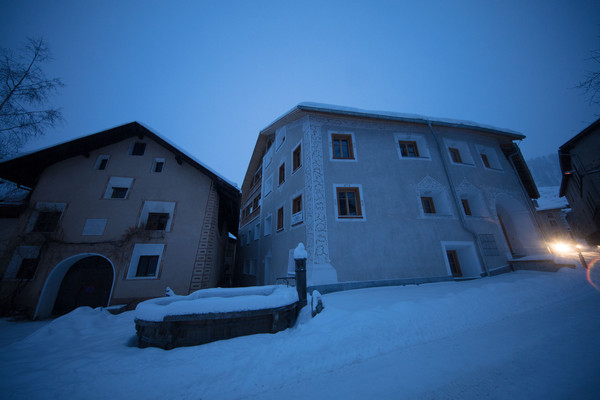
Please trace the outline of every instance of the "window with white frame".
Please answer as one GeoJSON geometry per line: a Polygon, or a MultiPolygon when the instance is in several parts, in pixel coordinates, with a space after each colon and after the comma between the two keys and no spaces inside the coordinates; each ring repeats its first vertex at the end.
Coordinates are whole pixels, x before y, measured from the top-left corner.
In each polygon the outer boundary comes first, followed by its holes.
{"type": "Polygon", "coordinates": [[[453,164],[474,166],[474,162],[467,142],[450,139],[445,139],[444,141],[446,148],[448,152],[448,156],[450,160],[453,164]]]}
{"type": "Polygon", "coordinates": [[[474,217],[484,217],[489,216],[485,202],[481,194],[476,192],[471,193],[459,193],[461,204],[462,211],[465,216],[474,217]]]}
{"type": "Polygon", "coordinates": [[[128,195],[133,182],[133,178],[127,177],[110,177],[103,198],[106,199],[126,199],[128,195]]]}
{"type": "Polygon", "coordinates": [[[254,240],[258,240],[260,238],[261,228],[260,230],[261,224],[259,223],[257,223],[254,228],[254,240]]]}
{"type": "Polygon", "coordinates": [[[270,214],[265,217],[264,226],[264,236],[266,236],[271,235],[272,231],[272,215],[270,214]]]}
{"type": "Polygon", "coordinates": [[[27,232],[52,233],[57,229],[67,203],[38,202],[27,226],[27,232]]]}
{"type": "Polygon", "coordinates": [[[495,170],[502,170],[502,168],[498,154],[494,148],[487,146],[480,145],[476,145],[476,149],[479,155],[481,161],[484,167],[488,169],[495,170]]]}
{"type": "Polygon", "coordinates": [[[264,197],[265,197],[272,192],[273,188],[273,175],[269,175],[264,181],[264,189],[263,187],[264,197]]]}
{"type": "Polygon", "coordinates": [[[152,168],[152,172],[156,173],[160,173],[163,171],[165,163],[165,159],[163,158],[155,158],[153,162],[152,168]]]}
{"type": "Polygon", "coordinates": [[[331,131],[329,134],[329,139],[330,159],[337,161],[356,161],[356,145],[354,135],[352,132],[339,132],[331,131]]]}
{"type": "Polygon", "coordinates": [[[139,221],[138,226],[150,231],[163,231],[170,232],[174,213],[175,202],[151,201],[144,201],[139,221]]]}
{"type": "Polygon", "coordinates": [[[431,159],[428,145],[425,136],[421,134],[403,133],[398,133],[394,135],[397,150],[399,158],[403,160],[408,159],[418,160],[431,159]]]}
{"type": "Polygon", "coordinates": [[[434,179],[427,175],[417,186],[417,201],[421,216],[431,217],[434,216],[447,216],[452,215],[451,206],[446,188],[434,179]]]}
{"type": "Polygon", "coordinates": [[[139,156],[143,156],[145,152],[146,147],[146,143],[138,141],[136,141],[131,143],[130,147],[129,152],[130,155],[139,156]]]}
{"type": "Polygon", "coordinates": [[[32,280],[37,269],[39,259],[39,255],[41,247],[39,246],[18,246],[15,250],[5,272],[4,277],[5,280],[12,280],[17,279],[32,280]]]}
{"type": "Polygon", "coordinates": [[[356,220],[364,220],[365,218],[364,202],[362,194],[362,185],[344,184],[336,184],[334,186],[335,206],[336,218],[338,221],[349,220],[347,221],[356,220]]]}
{"type": "Polygon", "coordinates": [[[108,161],[110,157],[109,155],[100,155],[98,157],[94,167],[97,170],[105,170],[107,166],[108,161]]]}
{"type": "Polygon", "coordinates": [[[127,276],[128,279],[141,279],[156,278],[158,275],[165,244],[135,244],[130,263],[127,276]]]}
{"type": "Polygon", "coordinates": [[[292,174],[302,166],[302,145],[300,142],[294,149],[292,153],[292,174]]]}
{"type": "Polygon", "coordinates": [[[290,222],[291,226],[300,225],[303,221],[303,203],[302,196],[301,194],[297,196],[292,200],[292,208],[291,206],[292,211],[291,220],[290,222]]]}
{"type": "Polygon", "coordinates": [[[105,229],[107,222],[107,218],[99,219],[95,218],[93,219],[86,219],[86,221],[82,232],[82,236],[100,236],[104,234],[105,229]]]}

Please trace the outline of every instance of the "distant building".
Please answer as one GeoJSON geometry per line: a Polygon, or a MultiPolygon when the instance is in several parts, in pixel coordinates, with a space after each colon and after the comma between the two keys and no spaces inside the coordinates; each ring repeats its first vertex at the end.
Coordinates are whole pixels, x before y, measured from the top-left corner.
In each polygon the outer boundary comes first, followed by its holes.
{"type": "Polygon", "coordinates": [[[187,294],[193,290],[220,285],[224,277],[224,260],[232,264],[228,232],[237,233],[240,192],[235,186],[152,131],[134,122],[28,154],[0,163],[0,177],[31,189],[23,210],[12,214],[14,232],[5,235],[0,260],[0,288],[3,309],[21,310],[34,317],[42,318],[67,312],[78,306],[134,305],[141,300],[164,295],[167,285],[179,294],[187,294]]]}
{"type": "Polygon", "coordinates": [[[600,118],[564,144],[559,149],[559,159],[563,176],[560,188],[560,196],[566,196],[573,212],[569,217],[569,224],[576,235],[585,238],[589,245],[600,245],[600,118]]]}
{"type": "Polygon", "coordinates": [[[523,139],[521,134],[468,122],[429,118],[416,115],[369,111],[303,102],[262,130],[258,137],[242,188],[242,209],[238,243],[238,277],[241,284],[270,284],[294,271],[292,252],[299,242],[305,243],[308,252],[307,271],[309,285],[390,280],[441,280],[480,276],[505,270],[514,258],[547,252],[535,220],[531,199],[540,196],[515,141],[523,139]]]}
{"type": "Polygon", "coordinates": [[[559,186],[554,186],[550,187],[539,187],[540,198],[536,199],[536,213],[540,227],[548,244],[557,241],[572,241],[573,239],[567,220],[567,216],[570,211],[569,205],[565,197],[559,197],[559,186]]]}

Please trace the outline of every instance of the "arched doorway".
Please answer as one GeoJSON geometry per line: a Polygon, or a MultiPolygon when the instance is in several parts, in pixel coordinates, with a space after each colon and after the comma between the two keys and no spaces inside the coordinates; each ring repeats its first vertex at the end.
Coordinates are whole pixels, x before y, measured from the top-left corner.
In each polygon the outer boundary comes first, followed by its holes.
{"type": "Polygon", "coordinates": [[[61,261],[51,272],[46,280],[38,304],[34,318],[42,318],[54,315],[61,315],[67,313],[80,306],[101,307],[108,306],[114,282],[114,269],[110,260],[98,254],[81,254],[61,261]]]}
{"type": "Polygon", "coordinates": [[[502,232],[507,244],[509,250],[512,256],[517,257],[528,255],[538,254],[543,251],[543,240],[531,217],[530,213],[524,205],[509,195],[501,194],[496,197],[496,209],[499,228],[502,232]]]}

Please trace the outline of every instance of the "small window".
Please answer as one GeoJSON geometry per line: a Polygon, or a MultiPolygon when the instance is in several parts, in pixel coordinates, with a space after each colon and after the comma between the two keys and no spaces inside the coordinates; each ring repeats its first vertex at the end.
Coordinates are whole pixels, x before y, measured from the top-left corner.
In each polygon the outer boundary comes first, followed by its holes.
{"type": "Polygon", "coordinates": [[[256,240],[260,239],[261,225],[260,223],[257,223],[254,228],[254,240],[256,240]]]}
{"type": "Polygon", "coordinates": [[[434,202],[432,197],[421,196],[421,201],[424,213],[429,214],[435,214],[436,212],[434,202]]]}
{"type": "Polygon", "coordinates": [[[419,157],[419,153],[417,143],[414,141],[399,141],[399,144],[402,157],[412,157],[417,158],[419,157]]]}
{"type": "Polygon", "coordinates": [[[355,187],[348,188],[346,187],[338,187],[337,189],[338,217],[343,218],[362,218],[362,213],[360,199],[359,189],[355,187]]]}
{"type": "Polygon", "coordinates": [[[458,256],[456,250],[448,250],[446,251],[448,260],[452,274],[455,277],[462,277],[462,273],[459,262],[458,256]]]}
{"type": "Polygon", "coordinates": [[[285,161],[279,168],[279,185],[282,185],[285,181],[285,161]]]}
{"type": "Polygon", "coordinates": [[[104,170],[106,169],[109,158],[110,157],[106,155],[103,155],[99,156],[96,162],[95,167],[96,170],[104,170]]]}
{"type": "Polygon", "coordinates": [[[39,260],[36,258],[24,258],[21,262],[19,269],[16,276],[17,279],[31,280],[34,276],[37,269],[39,260]]]}
{"type": "Polygon", "coordinates": [[[456,163],[462,163],[462,160],[461,155],[459,149],[451,147],[448,148],[452,161],[456,163]]]}
{"type": "Polygon", "coordinates": [[[166,230],[167,224],[170,217],[170,213],[157,213],[149,212],[148,217],[145,227],[146,230],[151,230],[162,231],[166,230]]]}
{"type": "Polygon", "coordinates": [[[467,199],[461,199],[461,201],[465,215],[470,216],[472,215],[471,209],[469,203],[467,199]]]}
{"type": "Polygon", "coordinates": [[[486,168],[491,168],[491,166],[487,155],[483,153],[480,154],[483,163],[486,168]]]}
{"type": "Polygon", "coordinates": [[[128,188],[126,187],[112,187],[112,189],[111,198],[116,199],[122,199],[126,198],[127,192],[128,192],[128,188]]]}
{"type": "Polygon", "coordinates": [[[47,233],[54,232],[56,229],[62,213],[61,211],[39,211],[39,213],[34,227],[32,231],[34,232],[47,233]]]}
{"type": "Polygon", "coordinates": [[[131,155],[140,156],[144,155],[146,146],[146,143],[140,142],[135,142],[130,153],[131,155]]]}
{"type": "Polygon", "coordinates": [[[265,217],[264,226],[264,236],[267,236],[271,234],[272,228],[272,217],[273,216],[269,215],[265,217]]]}
{"type": "Polygon", "coordinates": [[[346,134],[332,134],[332,139],[333,159],[354,159],[353,149],[352,142],[352,135],[346,134]]]}
{"type": "Polygon", "coordinates": [[[292,204],[292,213],[291,224],[292,226],[300,224],[303,222],[302,203],[302,195],[300,195],[293,199],[292,204]]]}
{"type": "Polygon", "coordinates": [[[138,264],[135,277],[148,277],[155,276],[157,268],[159,257],[158,255],[143,255],[139,257],[138,264]]]}
{"type": "Polygon", "coordinates": [[[162,158],[156,158],[153,163],[152,172],[159,173],[160,173],[163,171],[165,160],[162,158]]]}
{"type": "Polygon", "coordinates": [[[293,171],[296,171],[302,164],[301,145],[300,146],[299,144],[293,152],[293,171]]]}
{"type": "Polygon", "coordinates": [[[282,207],[278,209],[277,214],[277,231],[282,231],[284,228],[284,211],[283,207],[282,207]]]}

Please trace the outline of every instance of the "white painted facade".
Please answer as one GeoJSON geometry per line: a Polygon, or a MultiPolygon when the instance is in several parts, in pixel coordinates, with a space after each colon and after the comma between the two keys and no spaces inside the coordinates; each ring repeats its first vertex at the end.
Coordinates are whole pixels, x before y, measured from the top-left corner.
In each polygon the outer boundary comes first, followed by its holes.
{"type": "Polygon", "coordinates": [[[510,258],[546,252],[542,238],[536,225],[528,193],[513,165],[515,147],[512,141],[523,139],[523,135],[474,124],[351,110],[330,106],[301,104],[261,131],[243,184],[238,251],[238,270],[241,284],[271,284],[293,272],[292,251],[300,241],[304,243],[308,252],[307,275],[309,285],[361,281],[397,280],[414,278],[441,279],[478,277],[508,265],[510,258]],[[460,274],[451,270],[449,252],[454,252],[460,266],[460,274]],[[294,168],[294,153],[301,146],[301,166],[294,168]],[[357,194],[361,199],[353,208],[344,199],[357,194]],[[433,202],[435,213],[425,209],[424,201],[433,202]],[[417,153],[402,148],[401,143],[417,147],[417,153]],[[343,215],[356,207],[360,215],[343,215]],[[351,146],[350,154],[343,155],[346,145],[351,146]],[[301,197],[301,212],[294,202],[301,197]],[[283,224],[278,228],[282,208],[283,224]],[[281,168],[286,176],[281,182],[281,168]]]}

